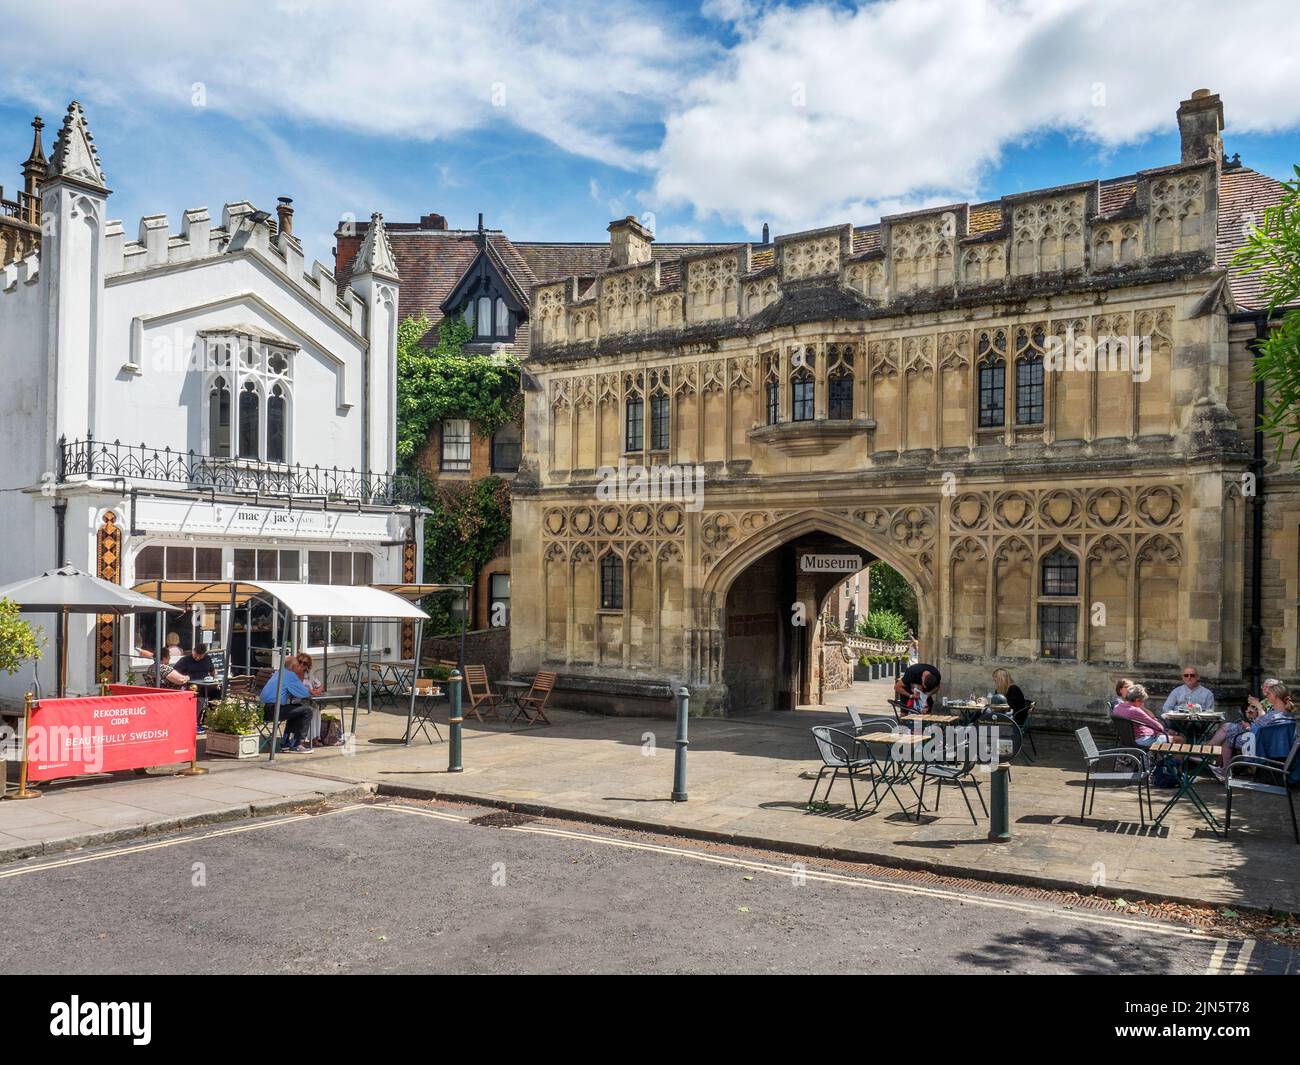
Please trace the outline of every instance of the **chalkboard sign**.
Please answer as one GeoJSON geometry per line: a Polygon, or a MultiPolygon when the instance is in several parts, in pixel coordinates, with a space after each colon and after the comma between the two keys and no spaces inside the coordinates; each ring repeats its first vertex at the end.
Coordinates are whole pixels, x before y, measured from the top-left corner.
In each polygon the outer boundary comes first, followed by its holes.
{"type": "Polygon", "coordinates": [[[225,648],[208,649],[207,657],[211,662],[211,675],[217,677],[222,677],[226,674],[227,668],[227,652],[225,648]]]}

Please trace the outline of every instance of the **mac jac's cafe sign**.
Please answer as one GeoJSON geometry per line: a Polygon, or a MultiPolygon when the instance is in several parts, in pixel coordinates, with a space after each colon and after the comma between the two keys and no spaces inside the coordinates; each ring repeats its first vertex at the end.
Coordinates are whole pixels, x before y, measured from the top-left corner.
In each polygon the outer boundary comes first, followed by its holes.
{"type": "Polygon", "coordinates": [[[289,539],[378,541],[390,538],[389,515],[348,512],[293,509],[230,503],[212,503],[170,499],[142,499],[137,499],[134,523],[137,528],[146,531],[249,537],[265,537],[289,539]]]}
{"type": "Polygon", "coordinates": [[[192,692],[159,692],[149,689],[115,686],[116,694],[100,697],[43,700],[33,707],[25,745],[29,780],[43,780],[185,762],[195,759],[196,695],[192,692]]]}

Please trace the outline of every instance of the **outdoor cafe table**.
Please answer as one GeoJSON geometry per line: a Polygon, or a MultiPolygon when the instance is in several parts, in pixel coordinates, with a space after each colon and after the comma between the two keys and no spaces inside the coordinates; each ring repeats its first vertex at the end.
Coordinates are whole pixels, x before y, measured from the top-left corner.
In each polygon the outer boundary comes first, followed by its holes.
{"type": "Polygon", "coordinates": [[[1149,750],[1155,753],[1180,756],[1178,788],[1152,824],[1158,827],[1175,804],[1185,796],[1191,801],[1203,818],[1215,833],[1219,833],[1219,823],[1196,791],[1195,780],[1201,767],[1220,758],[1222,752],[1219,747],[1207,744],[1173,743],[1152,743],[1149,750]]]}
{"type": "Polygon", "coordinates": [[[941,706],[946,711],[954,711],[958,714],[964,723],[968,723],[989,708],[988,704],[983,702],[953,701],[945,701],[941,706]]]}
{"type": "MultiPolygon", "coordinates": [[[[918,767],[924,763],[919,759],[914,757],[895,758],[894,753],[895,744],[914,748],[929,741],[929,737],[921,733],[903,732],[871,732],[854,736],[855,742],[859,744],[873,744],[886,747],[888,752],[884,760],[884,773],[879,781],[894,797],[905,815],[910,819],[911,815],[908,807],[893,789],[893,784],[905,784],[912,792],[917,801],[916,818],[921,819],[920,797],[911,783],[918,767]]],[[[876,790],[873,786],[873,796],[876,790]]]]}
{"type": "Polygon", "coordinates": [[[947,726],[955,724],[962,720],[961,715],[935,714],[908,714],[899,716],[899,721],[906,724],[933,725],[947,726]]]}
{"type": "Polygon", "coordinates": [[[1212,734],[1224,720],[1224,715],[1216,711],[1205,711],[1191,712],[1173,710],[1162,713],[1161,718],[1185,737],[1191,743],[1200,743],[1206,735],[1212,734]]]}
{"type": "Polygon", "coordinates": [[[521,702],[522,697],[532,688],[531,682],[512,680],[497,681],[497,687],[502,690],[505,700],[512,704],[515,709],[507,718],[507,724],[511,723],[522,714],[530,725],[533,719],[524,708],[521,702]]]}

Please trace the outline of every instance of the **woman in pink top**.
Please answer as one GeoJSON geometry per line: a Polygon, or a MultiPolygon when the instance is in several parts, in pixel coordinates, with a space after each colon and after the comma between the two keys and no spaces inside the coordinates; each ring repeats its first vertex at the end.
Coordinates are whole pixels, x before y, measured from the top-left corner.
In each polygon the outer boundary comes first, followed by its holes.
{"type": "Polygon", "coordinates": [[[1143,686],[1134,683],[1128,687],[1124,697],[1113,710],[1113,716],[1127,719],[1133,723],[1135,740],[1138,746],[1145,749],[1158,742],[1182,742],[1181,737],[1168,731],[1163,723],[1144,708],[1148,693],[1143,686]]]}

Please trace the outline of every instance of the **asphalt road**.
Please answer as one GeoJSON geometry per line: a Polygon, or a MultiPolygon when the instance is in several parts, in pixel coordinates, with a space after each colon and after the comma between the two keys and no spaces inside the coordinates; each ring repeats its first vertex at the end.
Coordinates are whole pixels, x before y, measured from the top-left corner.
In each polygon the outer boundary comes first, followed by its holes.
{"type": "Polygon", "coordinates": [[[334,972],[593,973],[1115,973],[1298,972],[1300,959],[1280,945],[1215,939],[1158,922],[1028,900],[875,880],[778,860],[573,825],[536,822],[505,828],[467,823],[486,811],[363,805],[320,814],[240,823],[0,869],[0,894],[7,919],[1,954],[5,971],[49,973],[330,973],[334,972]]]}

